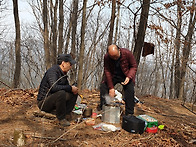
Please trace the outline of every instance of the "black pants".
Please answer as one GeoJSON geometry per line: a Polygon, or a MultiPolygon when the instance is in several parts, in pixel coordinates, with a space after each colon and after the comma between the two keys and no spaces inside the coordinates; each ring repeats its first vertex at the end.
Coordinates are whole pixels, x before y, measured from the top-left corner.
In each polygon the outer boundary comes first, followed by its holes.
{"type": "Polygon", "coordinates": [[[65,92],[64,90],[61,90],[49,96],[44,100],[40,101],[38,101],[38,106],[41,111],[44,111],[50,113],[55,110],[56,110],[56,115],[57,119],[61,120],[65,118],[66,115],[70,113],[73,109],[75,105],[77,99],[77,95],[75,95],[72,93],[65,92]]]}
{"type": "MultiPolygon", "coordinates": [[[[130,114],[134,114],[134,103],[135,105],[134,100],[134,85],[132,81],[130,80],[128,84],[127,85],[123,85],[124,94],[124,98],[123,98],[125,102],[125,113],[126,115],[130,114]]],[[[106,82],[105,83],[101,83],[100,88],[100,107],[102,110],[102,106],[106,104],[105,98],[104,97],[109,94],[109,89],[106,82]]],[[[112,79],[113,81],[114,86],[118,83],[124,82],[124,79],[123,78],[115,77],[112,79]]]]}

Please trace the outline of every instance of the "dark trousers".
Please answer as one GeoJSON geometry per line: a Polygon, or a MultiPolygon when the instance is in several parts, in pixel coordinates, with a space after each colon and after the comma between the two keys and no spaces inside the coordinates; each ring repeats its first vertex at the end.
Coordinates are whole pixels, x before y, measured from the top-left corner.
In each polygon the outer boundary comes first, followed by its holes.
{"type": "MultiPolygon", "coordinates": [[[[122,85],[123,87],[124,92],[124,96],[123,100],[125,101],[125,113],[126,115],[130,114],[134,114],[134,103],[135,105],[134,100],[134,85],[132,81],[130,80],[128,84],[126,85],[122,85]]],[[[109,94],[109,89],[106,82],[102,83],[101,82],[100,89],[100,107],[102,110],[102,106],[106,104],[105,98],[104,97],[109,94]]],[[[112,79],[113,81],[114,86],[118,83],[124,82],[124,79],[115,77],[112,79]]]]}
{"type": "Polygon", "coordinates": [[[77,99],[77,95],[75,95],[72,93],[65,92],[64,90],[61,90],[49,96],[44,100],[38,102],[38,106],[41,111],[44,111],[50,113],[56,110],[56,116],[58,120],[60,120],[64,119],[67,114],[71,113],[75,105],[77,99]]]}

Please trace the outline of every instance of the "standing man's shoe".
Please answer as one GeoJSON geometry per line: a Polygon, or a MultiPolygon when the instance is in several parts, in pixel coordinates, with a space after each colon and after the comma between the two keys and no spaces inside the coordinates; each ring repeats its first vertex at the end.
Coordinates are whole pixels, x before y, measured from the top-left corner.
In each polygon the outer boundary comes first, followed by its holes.
{"type": "Polygon", "coordinates": [[[126,114],[126,116],[131,117],[135,115],[132,114],[126,114]]]}

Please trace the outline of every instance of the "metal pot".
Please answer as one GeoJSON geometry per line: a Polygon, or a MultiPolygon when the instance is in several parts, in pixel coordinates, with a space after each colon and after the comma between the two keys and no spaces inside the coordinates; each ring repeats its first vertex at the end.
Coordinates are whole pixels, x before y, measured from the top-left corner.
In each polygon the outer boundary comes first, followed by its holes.
{"type": "Polygon", "coordinates": [[[91,117],[92,113],[92,108],[85,108],[84,112],[83,113],[83,117],[91,117]]]}
{"type": "Polygon", "coordinates": [[[112,106],[106,105],[108,106],[104,105],[103,107],[103,111],[102,120],[103,122],[114,123],[120,123],[120,107],[116,106],[112,106]]]}

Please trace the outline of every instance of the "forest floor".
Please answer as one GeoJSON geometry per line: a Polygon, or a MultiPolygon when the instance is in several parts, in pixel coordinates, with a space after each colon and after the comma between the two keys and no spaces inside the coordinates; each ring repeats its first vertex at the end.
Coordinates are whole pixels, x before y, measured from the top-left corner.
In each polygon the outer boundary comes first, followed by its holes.
{"type": "MultiPolygon", "coordinates": [[[[49,146],[79,146],[83,147],[100,146],[104,147],[107,146],[168,146],[196,146],[196,115],[191,112],[181,105],[181,101],[177,100],[169,100],[148,95],[148,96],[139,97],[140,100],[144,102],[144,104],[137,104],[135,107],[135,115],[145,114],[153,117],[158,120],[158,125],[164,125],[164,129],[160,130],[159,128],[157,133],[151,133],[145,132],[142,134],[133,134],[126,131],[121,128],[120,130],[107,132],[100,130],[95,130],[91,125],[86,125],[85,121],[78,123],[75,122],[75,118],[72,119],[69,127],[62,128],[55,123],[55,120],[41,117],[37,117],[33,114],[39,111],[36,104],[36,100],[37,90],[32,89],[24,90],[19,89],[17,90],[2,89],[0,91],[0,147],[9,146],[14,146],[13,140],[14,138],[14,130],[22,130],[26,141],[25,146],[37,147],[38,146],[42,147],[49,146]]],[[[84,90],[81,94],[84,96],[83,103],[85,103],[95,111],[99,101],[99,92],[95,91],[84,90]]],[[[95,124],[98,124],[102,122],[100,118],[95,118],[95,124]]],[[[121,124],[113,124],[117,127],[121,127],[121,124]]],[[[191,108],[191,105],[186,104],[187,107],[191,108]]],[[[196,110],[195,105],[193,110],[196,110]]]]}

